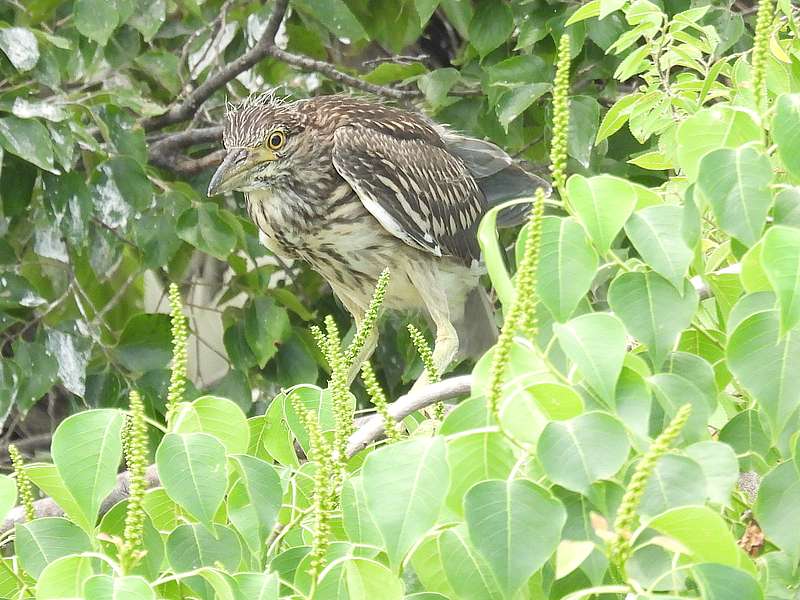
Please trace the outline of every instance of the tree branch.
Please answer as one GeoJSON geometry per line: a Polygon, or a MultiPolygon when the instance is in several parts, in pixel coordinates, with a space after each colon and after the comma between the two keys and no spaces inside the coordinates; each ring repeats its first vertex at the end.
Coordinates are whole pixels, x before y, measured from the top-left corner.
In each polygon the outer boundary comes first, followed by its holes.
{"type": "MultiPolygon", "coordinates": [[[[430,385],[417,392],[406,394],[390,405],[389,412],[395,419],[399,420],[420,409],[440,401],[444,401],[469,394],[472,386],[472,375],[453,377],[430,385]]],[[[383,418],[376,414],[365,418],[348,441],[348,456],[352,456],[380,437],[384,430],[383,418]]],[[[129,471],[118,474],[116,486],[103,502],[100,509],[100,515],[105,514],[111,507],[129,496],[130,480],[129,471]]],[[[63,516],[64,512],[52,498],[44,498],[33,502],[37,518],[63,516]]],[[[0,534],[10,531],[15,524],[25,521],[24,507],[18,505],[8,513],[0,527],[0,534]]],[[[160,482],[155,464],[148,466],[146,473],[147,489],[159,486],[160,482]]]]}
{"type": "Polygon", "coordinates": [[[255,46],[221,70],[211,75],[201,84],[187,95],[183,101],[165,113],[145,120],[142,124],[145,130],[157,129],[190,119],[201,105],[215,92],[241,73],[249,69],[268,55],[270,49],[274,44],[274,40],[288,7],[288,0],[275,0],[273,11],[263,34],[255,46]]]}

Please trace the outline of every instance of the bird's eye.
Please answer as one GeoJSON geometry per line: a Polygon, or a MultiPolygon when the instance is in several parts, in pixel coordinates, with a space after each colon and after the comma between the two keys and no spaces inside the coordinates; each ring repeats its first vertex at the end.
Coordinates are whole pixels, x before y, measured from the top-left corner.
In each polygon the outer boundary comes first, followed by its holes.
{"type": "Polygon", "coordinates": [[[286,138],[284,132],[276,131],[270,135],[267,141],[268,147],[272,150],[279,150],[285,144],[286,138]]]}

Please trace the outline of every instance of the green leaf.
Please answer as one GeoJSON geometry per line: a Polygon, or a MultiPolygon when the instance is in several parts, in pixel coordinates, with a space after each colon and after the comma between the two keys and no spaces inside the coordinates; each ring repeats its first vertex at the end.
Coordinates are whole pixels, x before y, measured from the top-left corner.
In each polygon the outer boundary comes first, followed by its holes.
{"type": "Polygon", "coordinates": [[[64,518],[45,517],[26,523],[17,523],[15,530],[15,550],[21,567],[32,577],[37,578],[48,564],[62,557],[92,550],[90,541],[86,533],[79,526],[64,518]]]}
{"type": "Polygon", "coordinates": [[[800,400],[796,392],[800,387],[800,332],[793,330],[781,336],[777,309],[755,313],[741,321],[730,335],[727,347],[727,364],[734,376],[758,401],[760,407],[768,417],[772,431],[771,440],[776,441],[780,433],[797,410],[800,400]]]}
{"type": "Polygon", "coordinates": [[[740,600],[763,600],[764,596],[758,582],[752,575],[736,568],[718,564],[707,563],[695,566],[692,570],[693,577],[698,586],[701,596],[705,600],[726,600],[733,598],[740,600]]]}
{"type": "MultiPolygon", "coordinates": [[[[35,67],[39,60],[40,54],[37,39],[32,31],[23,27],[8,27],[0,29],[0,48],[12,64],[20,72],[29,71],[35,67]]],[[[21,95],[18,99],[24,98],[21,95]]]]}
{"type": "Polygon", "coordinates": [[[656,517],[648,523],[648,527],[678,541],[690,552],[690,556],[697,562],[710,562],[739,568],[755,575],[755,568],[753,563],[738,546],[728,526],[719,514],[704,506],[691,506],[672,509],[656,517]]]}
{"type": "Polygon", "coordinates": [[[338,38],[345,37],[355,42],[367,38],[367,33],[362,25],[350,9],[347,2],[341,0],[298,0],[296,4],[298,9],[312,16],[338,38]]]}
{"type": "Polygon", "coordinates": [[[781,332],[784,333],[795,327],[800,320],[800,229],[777,225],[770,228],[764,236],[761,254],[761,264],[778,299],[781,317],[781,332]]]}
{"type": "Polygon", "coordinates": [[[236,570],[241,560],[242,549],[237,536],[235,532],[229,528],[218,524],[213,524],[213,533],[203,525],[196,523],[180,525],[170,533],[166,541],[167,558],[171,567],[177,572],[190,571],[203,567],[211,567],[219,563],[226,569],[230,571],[236,570]]]}
{"type": "Polygon", "coordinates": [[[143,372],[151,370],[168,368],[172,355],[170,321],[168,315],[160,314],[148,314],[140,313],[133,316],[126,324],[119,338],[119,342],[114,352],[120,364],[126,368],[134,371],[143,372]]]}
{"type": "Polygon", "coordinates": [[[39,463],[24,466],[26,471],[33,483],[60,506],[68,517],[85,531],[93,531],[95,522],[86,516],[66,486],[55,465],[39,463]]]}
{"type": "Polygon", "coordinates": [[[637,103],[641,99],[642,95],[641,93],[625,95],[614,103],[604,116],[599,127],[596,138],[594,142],[597,145],[618,131],[627,122],[637,103]]]}
{"type": "Polygon", "coordinates": [[[765,460],[770,447],[770,439],[767,429],[761,421],[760,413],[753,409],[746,409],[735,415],[720,431],[719,440],[732,448],[737,455],[741,456],[741,470],[747,470],[751,468],[752,461],[751,456],[755,455],[765,460]]]}
{"type": "Polygon", "coordinates": [[[392,568],[398,569],[408,550],[435,524],[448,490],[449,478],[444,439],[440,437],[415,439],[390,445],[371,452],[367,457],[362,472],[364,491],[369,511],[384,540],[384,545],[392,568]]]}
{"type": "Polygon", "coordinates": [[[590,313],[575,318],[563,324],[554,324],[554,331],[565,354],[576,366],[588,384],[608,406],[613,405],[616,383],[621,371],[625,354],[626,340],[625,328],[618,318],[606,313],[590,313]]]}
{"type": "Polygon", "coordinates": [[[471,542],[486,559],[506,596],[510,599],[530,576],[540,568],[556,550],[567,515],[563,505],[545,489],[526,479],[511,480],[490,480],[479,483],[471,487],[464,498],[464,512],[471,542]]]}
{"type": "Polygon", "coordinates": [[[457,515],[463,515],[463,500],[466,493],[473,485],[488,479],[498,479],[508,477],[516,462],[513,449],[500,432],[474,432],[449,440],[447,444],[447,457],[450,473],[450,485],[446,502],[448,507],[457,515]]]}
{"type": "Polygon", "coordinates": [[[263,573],[237,573],[234,577],[237,584],[240,595],[248,600],[278,600],[280,595],[280,581],[278,575],[274,573],[267,574],[263,573]]]}
{"type": "Polygon", "coordinates": [[[365,81],[379,85],[384,85],[404,80],[424,74],[428,71],[423,64],[418,62],[408,63],[401,63],[383,62],[363,77],[365,81]]]}
{"type": "Polygon", "coordinates": [[[489,0],[481,0],[469,25],[469,41],[477,50],[482,58],[506,41],[510,36],[514,27],[514,17],[511,9],[505,2],[499,3],[489,0]]]}
{"type": "Polygon", "coordinates": [[[777,146],[779,156],[789,172],[796,178],[800,178],[800,94],[783,94],[777,100],[775,107],[775,112],[772,123],[771,132],[777,146]]]}
{"type": "Polygon", "coordinates": [[[667,355],[676,345],[682,332],[689,326],[698,307],[698,296],[693,286],[687,281],[682,284],[683,292],[682,296],[664,277],[652,272],[629,272],[620,274],[612,283],[608,293],[608,302],[614,312],[621,319],[629,333],[645,345],[655,369],[660,369],[667,355]]]}
{"type": "Polygon", "coordinates": [[[444,68],[435,70],[430,73],[419,78],[418,82],[418,86],[425,96],[432,109],[435,110],[456,101],[447,95],[452,88],[460,79],[460,75],[459,71],[453,68],[444,68]]]}
{"type": "Polygon", "coordinates": [[[439,4],[439,0],[415,0],[415,7],[420,20],[420,24],[424,27],[429,20],[439,4]]]}
{"type": "Polygon", "coordinates": [[[342,516],[343,526],[349,540],[354,543],[363,544],[379,547],[383,544],[380,532],[368,511],[364,493],[362,479],[359,475],[346,480],[343,485],[341,497],[342,516]]]}
{"type": "Polygon", "coordinates": [[[705,476],[707,496],[710,501],[725,506],[730,506],[731,494],[738,480],[739,472],[737,457],[732,447],[725,443],[710,441],[705,441],[693,444],[685,449],[687,456],[699,464],[705,476]]]}
{"type": "Polygon", "coordinates": [[[73,10],[76,27],[81,34],[101,45],[105,45],[119,23],[119,14],[116,2],[110,2],[106,0],[75,0],[73,10]]]}
{"type": "Polygon", "coordinates": [[[567,182],[568,205],[584,226],[601,256],[608,252],[612,242],[633,211],[637,201],[637,194],[632,184],[623,179],[609,175],[603,175],[587,178],[580,175],[572,175],[567,182]]]}
{"type": "Polygon", "coordinates": [[[676,138],[678,163],[691,183],[697,179],[701,159],[711,151],[721,148],[736,148],[751,142],[761,142],[763,134],[762,129],[754,118],[754,113],[742,109],[721,105],[699,111],[682,122],[678,128],[676,138]]]}
{"type": "Polygon", "coordinates": [[[547,216],[542,220],[542,224],[537,284],[537,295],[559,322],[566,321],[574,312],[579,302],[588,292],[598,267],[598,257],[583,229],[574,219],[547,216]]]}
{"type": "Polygon", "coordinates": [[[760,237],[772,200],[769,187],[773,177],[772,169],[768,157],[749,146],[735,149],[724,148],[712,151],[703,157],[700,163],[697,181],[697,187],[708,200],[720,227],[748,247],[753,245],[760,237]]]}
{"type": "Polygon", "coordinates": [[[5,515],[17,504],[17,489],[16,480],[6,475],[0,475],[0,515],[5,515]]]}
{"type": "Polygon", "coordinates": [[[495,107],[499,122],[503,127],[506,133],[508,133],[510,123],[518,117],[528,108],[552,88],[552,84],[540,82],[522,85],[506,92],[500,97],[495,107]]]}
{"type": "Polygon", "coordinates": [[[658,205],[648,207],[633,213],[625,225],[626,233],[645,262],[666,279],[678,290],[683,290],[683,281],[694,255],[683,234],[684,208],[672,205],[658,205]]]}
{"type": "Polygon", "coordinates": [[[800,476],[794,462],[790,461],[778,465],[765,475],[758,488],[758,494],[754,508],[754,512],[760,526],[769,540],[797,560],[800,555],[800,476]]]}
{"type": "Polygon", "coordinates": [[[256,297],[248,306],[245,311],[245,335],[247,343],[258,361],[259,367],[263,368],[277,352],[279,343],[285,341],[291,332],[291,327],[286,309],[276,304],[270,297],[256,297]]]}
{"type": "Polygon", "coordinates": [[[105,409],[87,411],[73,415],[62,421],[53,436],[51,453],[53,461],[66,488],[74,499],[85,518],[84,527],[88,524],[93,528],[101,503],[116,485],[117,470],[122,457],[121,433],[124,420],[122,413],[116,410],[105,409]]]}
{"type": "Polygon", "coordinates": [[[136,0],[138,5],[128,20],[127,23],[140,32],[145,42],[150,42],[165,21],[166,17],[166,0],[136,0]]]}
{"type": "Polygon", "coordinates": [[[592,0],[584,4],[577,9],[569,18],[563,26],[568,27],[577,22],[587,19],[596,17],[600,15],[600,0],[592,0]]]}
{"type": "Polygon", "coordinates": [[[490,567],[469,541],[465,524],[440,531],[436,536],[425,539],[417,548],[411,558],[411,563],[425,589],[441,593],[447,598],[457,598],[465,600],[499,600],[504,597],[490,567]]]}
{"type": "Polygon", "coordinates": [[[84,582],[94,574],[92,566],[93,558],[77,556],[66,556],[56,560],[48,565],[41,573],[36,583],[35,590],[37,600],[65,600],[84,597],[82,593],[84,582]]]}
{"type": "Polygon", "coordinates": [[[275,526],[281,506],[283,493],[279,477],[272,465],[255,457],[244,454],[235,454],[230,457],[233,470],[239,474],[241,483],[246,491],[245,503],[234,507],[229,494],[228,501],[228,512],[230,520],[241,531],[245,528],[255,531],[262,547],[275,526]]]}
{"type": "Polygon", "coordinates": [[[568,489],[586,494],[593,482],[613,476],[626,462],[630,446],[624,426],[616,419],[606,413],[591,412],[566,421],[555,421],[548,423],[539,439],[537,453],[545,472],[552,481],[568,489]]]}
{"type": "Polygon", "coordinates": [[[180,238],[202,251],[224,261],[236,245],[236,233],[232,226],[221,216],[218,206],[213,203],[203,203],[195,207],[190,208],[179,216],[177,224],[177,233],[180,238]]]}
{"type": "Polygon", "coordinates": [[[568,155],[574,158],[585,168],[589,168],[592,148],[599,127],[600,105],[594,97],[579,95],[570,98],[569,110],[570,110],[567,151],[568,155]]]}
{"type": "Polygon", "coordinates": [[[323,573],[314,595],[314,599],[325,600],[373,600],[377,598],[388,600],[401,600],[404,595],[404,587],[399,578],[381,563],[364,558],[350,557],[332,564],[323,573]]]}
{"type": "Polygon", "coordinates": [[[88,600],[156,600],[155,592],[144,578],[139,576],[133,576],[113,577],[109,575],[95,575],[86,581],[83,591],[83,599],[88,600]]]}
{"type": "Polygon", "coordinates": [[[51,138],[47,129],[42,123],[35,119],[21,119],[15,116],[8,116],[0,120],[0,145],[7,151],[45,170],[55,174],[59,173],[55,168],[51,138]]]}
{"type": "Polygon", "coordinates": [[[161,483],[170,497],[200,522],[210,527],[211,522],[224,497],[227,486],[225,448],[216,438],[204,433],[177,434],[169,432],[163,439],[156,452],[156,462],[161,483]]]}
{"type": "Polygon", "coordinates": [[[652,517],[675,507],[704,504],[706,496],[706,483],[703,471],[699,464],[690,458],[671,454],[667,454],[658,459],[656,466],[646,485],[639,509],[639,513],[645,517],[652,517]]]}
{"type": "Polygon", "coordinates": [[[230,400],[213,396],[202,396],[191,403],[182,405],[173,417],[172,426],[172,433],[187,433],[202,432],[213,436],[224,445],[228,454],[237,454],[246,452],[249,445],[250,429],[244,414],[239,406],[230,400]]]}

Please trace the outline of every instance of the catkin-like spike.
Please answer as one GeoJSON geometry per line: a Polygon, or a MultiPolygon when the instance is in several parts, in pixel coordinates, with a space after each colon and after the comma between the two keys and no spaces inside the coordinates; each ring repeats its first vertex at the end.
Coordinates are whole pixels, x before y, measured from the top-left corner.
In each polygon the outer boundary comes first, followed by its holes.
{"type": "Polygon", "coordinates": [[[125,457],[129,473],[129,492],[120,561],[123,570],[127,572],[138,563],[142,555],[145,514],[143,503],[147,487],[146,476],[146,471],[148,460],[148,441],[144,405],[138,392],[131,390],[129,397],[129,424],[127,430],[127,439],[125,457]]]}
{"type": "Polygon", "coordinates": [[[179,403],[183,401],[187,382],[187,344],[188,334],[187,319],[183,312],[182,301],[178,287],[174,282],[169,285],[169,299],[171,310],[170,315],[173,351],[172,368],[166,406],[166,420],[168,424],[179,403]]]}
{"type": "Polygon", "coordinates": [[[401,435],[397,427],[395,419],[389,414],[388,403],[369,360],[366,360],[362,366],[362,379],[372,402],[378,412],[384,420],[384,428],[387,438],[392,442],[401,440],[401,435]]]}
{"type": "Polygon", "coordinates": [[[382,307],[389,282],[390,273],[388,269],[384,269],[379,277],[367,310],[362,321],[361,325],[347,350],[345,354],[346,364],[348,369],[358,357],[374,330],[382,307]]]}
{"type": "Polygon", "coordinates": [[[774,14],[773,0],[760,0],[758,8],[752,56],[752,80],[756,107],[760,110],[766,109],[766,67],[769,51],[769,40],[774,14]]]}
{"type": "Polygon", "coordinates": [[[24,462],[20,452],[14,444],[9,444],[8,450],[16,479],[17,490],[20,502],[24,509],[26,521],[31,521],[35,519],[36,515],[34,505],[34,496],[31,482],[24,468],[24,462]]]}
{"type": "MultiPolygon", "coordinates": [[[[434,363],[431,349],[422,333],[412,324],[408,324],[407,328],[413,344],[422,361],[429,384],[441,381],[441,375],[436,367],[434,363]]],[[[444,404],[438,401],[434,406],[434,417],[441,422],[444,418],[444,404]]]]}
{"type": "Polygon", "coordinates": [[[343,471],[346,458],[346,452],[347,440],[353,432],[353,417],[348,382],[348,370],[346,360],[341,347],[341,340],[338,328],[332,316],[327,316],[325,320],[326,329],[327,351],[328,362],[331,368],[330,387],[332,398],[335,428],[334,433],[334,447],[337,460],[343,471]]]}
{"type": "Polygon", "coordinates": [[[313,527],[309,569],[309,574],[314,582],[324,567],[325,558],[330,544],[331,534],[330,517],[335,508],[338,495],[337,478],[335,471],[332,449],[320,430],[314,414],[304,406],[298,395],[292,395],[291,400],[294,410],[299,416],[309,436],[309,460],[313,461],[316,467],[312,500],[313,527]]]}
{"type": "Polygon", "coordinates": [[[636,512],[642,499],[647,482],[653,472],[660,457],[666,453],[685,425],[692,411],[691,404],[685,404],[677,412],[675,416],[646,452],[639,462],[627,487],[618,510],[614,527],[614,536],[610,545],[610,551],[612,562],[617,565],[620,570],[624,570],[624,564],[631,552],[631,534],[636,518],[636,512]]]}
{"type": "Polygon", "coordinates": [[[540,234],[545,194],[541,188],[536,191],[534,198],[534,205],[531,211],[528,224],[528,241],[516,274],[516,285],[514,298],[507,313],[495,348],[490,371],[490,380],[487,398],[490,413],[498,420],[503,380],[510,357],[514,334],[520,331],[525,332],[532,340],[536,333],[535,298],[536,273],[538,265],[540,234]]]}
{"type": "Polygon", "coordinates": [[[567,150],[569,123],[570,45],[569,34],[563,34],[560,39],[556,72],[553,91],[553,123],[550,156],[552,181],[554,186],[563,198],[565,194],[567,158],[567,150]]]}

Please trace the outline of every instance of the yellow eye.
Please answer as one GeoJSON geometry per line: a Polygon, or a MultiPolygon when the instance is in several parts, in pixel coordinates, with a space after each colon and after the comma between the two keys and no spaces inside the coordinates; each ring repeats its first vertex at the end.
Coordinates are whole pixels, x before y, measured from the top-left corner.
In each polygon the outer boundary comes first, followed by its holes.
{"type": "Polygon", "coordinates": [[[286,138],[284,132],[277,131],[270,134],[271,135],[268,137],[267,144],[270,150],[279,150],[285,144],[286,138]]]}

